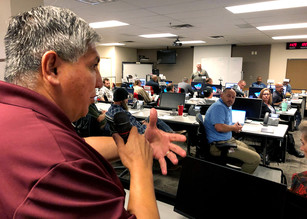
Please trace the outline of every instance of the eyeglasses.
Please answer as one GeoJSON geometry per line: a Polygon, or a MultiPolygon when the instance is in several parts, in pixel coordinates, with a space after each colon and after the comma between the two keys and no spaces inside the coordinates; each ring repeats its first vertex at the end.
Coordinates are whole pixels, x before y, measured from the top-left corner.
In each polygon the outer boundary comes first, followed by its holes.
{"type": "Polygon", "coordinates": [[[262,94],[266,96],[271,94],[267,93],[264,93],[265,94],[262,94]]]}

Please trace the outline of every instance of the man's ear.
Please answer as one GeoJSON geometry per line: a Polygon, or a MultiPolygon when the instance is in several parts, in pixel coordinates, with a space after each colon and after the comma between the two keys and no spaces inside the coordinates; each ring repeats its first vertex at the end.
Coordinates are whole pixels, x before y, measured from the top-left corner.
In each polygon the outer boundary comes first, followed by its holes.
{"type": "Polygon", "coordinates": [[[55,51],[48,51],[43,55],[41,63],[42,71],[42,76],[43,80],[47,80],[50,84],[54,85],[58,85],[60,82],[59,83],[58,67],[60,63],[60,59],[55,51]]]}

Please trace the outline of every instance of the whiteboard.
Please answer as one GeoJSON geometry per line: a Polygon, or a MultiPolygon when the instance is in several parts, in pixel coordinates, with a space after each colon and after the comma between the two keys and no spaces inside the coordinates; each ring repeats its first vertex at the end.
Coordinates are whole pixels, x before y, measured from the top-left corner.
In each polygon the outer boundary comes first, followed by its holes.
{"type": "Polygon", "coordinates": [[[107,58],[101,57],[100,60],[100,73],[102,78],[111,76],[112,74],[112,62],[111,58],[107,58]]]}
{"type": "Polygon", "coordinates": [[[213,57],[211,58],[202,58],[201,60],[202,68],[206,70],[208,73],[209,77],[213,79],[213,84],[218,84],[220,83],[219,79],[223,79],[222,84],[223,85],[228,82],[232,82],[236,83],[240,80],[242,79],[242,68],[243,58],[241,57],[213,57]]]}
{"type": "Polygon", "coordinates": [[[132,75],[135,78],[142,78],[146,79],[146,75],[148,74],[152,74],[153,64],[151,63],[124,63],[123,61],[122,66],[123,64],[122,72],[123,70],[123,77],[125,77],[125,79],[128,75],[132,75]]]}

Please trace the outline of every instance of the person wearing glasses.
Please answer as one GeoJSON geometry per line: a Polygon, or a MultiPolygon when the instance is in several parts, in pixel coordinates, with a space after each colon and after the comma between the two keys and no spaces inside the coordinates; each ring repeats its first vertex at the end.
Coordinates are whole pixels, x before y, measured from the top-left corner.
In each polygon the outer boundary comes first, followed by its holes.
{"type": "Polygon", "coordinates": [[[263,100],[262,110],[261,113],[261,117],[263,118],[266,112],[272,113],[275,114],[276,112],[273,106],[272,105],[272,95],[269,88],[265,88],[263,89],[262,89],[260,93],[259,98],[263,100]]]}

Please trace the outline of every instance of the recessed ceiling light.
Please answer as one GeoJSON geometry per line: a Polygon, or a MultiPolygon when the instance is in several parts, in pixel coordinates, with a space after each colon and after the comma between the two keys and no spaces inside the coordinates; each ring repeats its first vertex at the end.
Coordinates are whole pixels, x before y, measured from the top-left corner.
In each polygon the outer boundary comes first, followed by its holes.
{"type": "Polygon", "coordinates": [[[307,39],[307,35],[292,35],[288,36],[278,36],[272,37],[272,39],[277,40],[292,39],[307,39]]]}
{"type": "Polygon", "coordinates": [[[98,45],[102,46],[117,46],[126,45],[123,43],[105,43],[101,44],[98,45]]]}
{"type": "Polygon", "coordinates": [[[226,7],[226,9],[230,11],[235,14],[242,13],[255,12],[273,10],[284,9],[291,8],[302,7],[306,7],[307,5],[307,1],[305,0],[298,0],[294,1],[284,0],[280,0],[276,1],[269,1],[242,5],[226,7]]]}
{"type": "Polygon", "coordinates": [[[115,20],[109,20],[111,21],[95,22],[88,24],[91,26],[89,27],[96,28],[105,28],[114,27],[121,26],[130,25],[127,23],[122,22],[115,20]]]}
{"type": "Polygon", "coordinates": [[[297,23],[293,24],[286,24],[278,25],[262,26],[256,27],[257,29],[262,30],[273,30],[290,29],[303,28],[307,28],[307,23],[297,23]]]}
{"type": "Polygon", "coordinates": [[[207,43],[205,41],[199,40],[196,40],[192,41],[180,41],[180,43],[185,44],[194,44],[207,43]]]}
{"type": "Polygon", "coordinates": [[[159,34],[151,34],[139,35],[140,37],[149,38],[157,38],[170,37],[174,37],[178,36],[170,33],[161,33],[159,34]]]}

